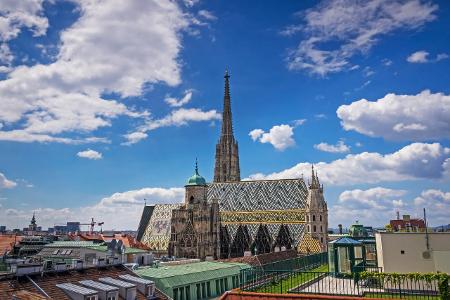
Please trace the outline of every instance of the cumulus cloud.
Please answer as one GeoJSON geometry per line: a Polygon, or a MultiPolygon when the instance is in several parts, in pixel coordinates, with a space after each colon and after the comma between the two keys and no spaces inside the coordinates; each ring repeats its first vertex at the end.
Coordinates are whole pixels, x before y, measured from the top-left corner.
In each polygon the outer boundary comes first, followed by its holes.
{"type": "Polygon", "coordinates": [[[276,149],[282,151],[289,147],[295,146],[295,141],[293,138],[293,131],[294,127],[284,124],[280,125],[275,125],[267,132],[261,129],[256,129],[252,130],[249,134],[253,141],[258,141],[261,143],[269,143],[276,149]]]}
{"type": "MultiPolygon", "coordinates": [[[[437,143],[430,144],[424,143],[414,143],[404,147],[397,151],[389,154],[382,154],[374,152],[364,152],[357,154],[349,154],[344,158],[332,161],[328,163],[324,162],[314,163],[316,169],[322,182],[332,185],[347,185],[365,183],[373,183],[391,181],[397,181],[423,179],[441,179],[450,177],[450,148],[445,147],[437,143]]],[[[310,173],[311,163],[307,162],[302,162],[290,168],[270,174],[263,174],[259,173],[251,175],[249,179],[268,179],[299,178],[304,174],[310,173]]]]}
{"type": "Polygon", "coordinates": [[[314,148],[321,151],[335,153],[345,153],[350,151],[350,147],[349,146],[345,144],[343,140],[341,140],[335,145],[331,145],[324,142],[319,143],[314,145],[314,148]]]}
{"type": "Polygon", "coordinates": [[[354,222],[357,220],[364,222],[364,225],[371,225],[380,226],[387,224],[392,217],[395,216],[396,211],[404,208],[406,205],[402,197],[406,194],[406,190],[397,190],[380,187],[376,187],[365,190],[358,189],[345,191],[340,194],[337,204],[331,207],[330,212],[330,222],[336,224],[342,223],[346,224],[354,222]]]}
{"type": "Polygon", "coordinates": [[[7,179],[5,175],[4,174],[0,172],[0,189],[5,189],[14,188],[17,184],[17,183],[11,180],[7,179]]]}
{"type": "Polygon", "coordinates": [[[391,189],[380,187],[376,187],[365,190],[358,189],[345,191],[340,194],[338,202],[330,209],[331,213],[330,216],[334,224],[343,223],[358,220],[362,221],[367,225],[383,226],[395,217],[396,210],[404,214],[409,214],[415,217],[422,218],[422,209],[426,207],[430,223],[433,227],[434,226],[448,223],[448,212],[450,209],[450,192],[446,192],[436,189],[423,190],[420,195],[413,200],[409,199],[405,199],[406,191],[391,189]]]}
{"type": "MultiPolygon", "coordinates": [[[[7,125],[0,132],[0,140],[65,142],[69,137],[61,135],[75,132],[82,134],[91,132],[101,127],[110,126],[113,119],[119,116],[127,116],[133,118],[145,117],[149,113],[134,111],[115,99],[111,100],[102,98],[102,93],[115,93],[121,97],[136,96],[140,95],[144,84],[164,83],[172,87],[180,83],[180,66],[178,58],[181,47],[181,32],[190,26],[190,21],[174,1],[115,1],[109,2],[81,0],[77,2],[80,13],[79,19],[68,28],[61,32],[58,53],[55,61],[49,65],[17,66],[10,72],[5,80],[0,81],[0,99],[2,106],[0,113],[0,121],[7,125]]],[[[40,30],[36,33],[43,34],[46,25],[32,25],[40,30]]],[[[41,3],[43,1],[25,1],[41,3]]]]}
{"type": "Polygon", "coordinates": [[[45,228],[52,227],[56,224],[60,223],[64,224],[68,221],[89,221],[92,216],[97,220],[105,222],[103,229],[130,229],[135,230],[138,225],[142,211],[145,199],[148,204],[171,203],[181,203],[184,198],[184,188],[142,188],[113,194],[100,200],[95,204],[78,208],[38,208],[30,210],[12,209],[13,208],[3,209],[0,206],[0,219],[9,227],[22,227],[28,223],[34,211],[39,225],[45,228]]]}
{"type": "Polygon", "coordinates": [[[10,64],[14,58],[13,54],[11,52],[7,43],[11,40],[15,39],[19,35],[23,28],[28,28],[33,34],[33,36],[40,36],[45,35],[48,27],[48,20],[43,13],[43,0],[15,1],[17,0],[3,0],[0,7],[0,63],[10,64]]]}
{"type": "Polygon", "coordinates": [[[407,61],[411,63],[420,63],[437,62],[444,59],[448,58],[448,55],[445,53],[441,53],[437,55],[434,59],[430,59],[429,56],[429,52],[422,50],[413,53],[407,57],[407,61]]]}
{"type": "Polygon", "coordinates": [[[180,107],[188,103],[189,103],[192,98],[193,90],[191,89],[189,89],[184,92],[184,96],[180,99],[175,98],[168,96],[165,98],[165,102],[169,104],[170,106],[175,107],[180,107]]]}
{"type": "Polygon", "coordinates": [[[302,32],[303,37],[297,48],[291,51],[287,59],[289,70],[306,70],[313,74],[324,76],[328,74],[352,68],[351,60],[355,55],[368,52],[383,36],[399,30],[414,30],[435,19],[438,6],[427,1],[416,0],[410,1],[363,1],[341,0],[330,0],[321,2],[314,7],[298,14],[301,18],[302,22],[287,27],[281,34],[291,36],[302,32]]]}
{"type": "Polygon", "coordinates": [[[96,150],[86,149],[88,150],[81,151],[77,153],[77,156],[82,158],[86,158],[92,160],[97,160],[102,159],[102,153],[95,151],[96,150]]]}
{"type": "Polygon", "coordinates": [[[348,105],[341,105],[337,110],[337,115],[341,120],[341,124],[345,130],[353,130],[366,135],[374,137],[382,137],[388,140],[403,140],[420,141],[446,139],[450,138],[450,95],[446,95],[442,93],[432,93],[428,90],[425,90],[416,95],[399,95],[391,93],[375,101],[370,101],[363,99],[353,102],[348,105]]]}
{"type": "Polygon", "coordinates": [[[147,121],[146,125],[140,129],[147,131],[152,130],[163,127],[172,126],[179,126],[186,125],[190,122],[195,122],[216,120],[220,120],[222,115],[215,110],[204,111],[200,109],[194,108],[187,109],[183,108],[175,110],[166,116],[160,119],[156,119],[147,121]]]}
{"type": "Polygon", "coordinates": [[[136,143],[142,140],[147,138],[148,136],[149,135],[144,132],[137,131],[124,135],[125,139],[126,137],[127,142],[122,143],[122,145],[131,145],[136,143]]]}

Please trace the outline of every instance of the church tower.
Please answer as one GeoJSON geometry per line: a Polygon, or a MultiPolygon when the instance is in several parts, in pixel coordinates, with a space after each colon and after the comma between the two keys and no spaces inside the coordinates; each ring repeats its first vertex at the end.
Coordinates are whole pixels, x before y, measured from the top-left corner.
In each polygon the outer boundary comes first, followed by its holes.
{"type": "Polygon", "coordinates": [[[312,170],[311,181],[309,185],[307,200],[307,205],[308,203],[306,214],[307,232],[315,239],[319,241],[322,251],[327,251],[328,227],[328,215],[327,204],[324,198],[323,191],[323,185],[321,185],[317,174],[314,170],[314,166],[312,166],[312,170]]]}
{"type": "Polygon", "coordinates": [[[239,163],[238,144],[235,139],[233,133],[231,105],[229,82],[230,77],[227,70],[224,75],[225,83],[223,114],[221,134],[218,144],[216,146],[214,178],[214,182],[233,182],[240,181],[240,170],[239,163]]]}

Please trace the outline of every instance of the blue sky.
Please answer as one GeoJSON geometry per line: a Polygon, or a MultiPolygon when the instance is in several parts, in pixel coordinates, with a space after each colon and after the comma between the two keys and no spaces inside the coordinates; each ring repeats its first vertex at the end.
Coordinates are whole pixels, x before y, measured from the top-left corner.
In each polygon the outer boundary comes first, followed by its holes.
{"type": "Polygon", "coordinates": [[[134,229],[138,223],[144,199],[151,203],[180,202],[183,198],[183,184],[193,171],[194,160],[198,156],[201,175],[212,180],[215,145],[219,136],[223,91],[223,73],[227,67],[231,75],[231,92],[235,135],[239,143],[242,178],[278,178],[309,177],[311,163],[315,164],[324,185],[331,228],[342,222],[346,226],[357,220],[369,225],[383,225],[399,211],[417,216],[427,206],[431,225],[449,224],[450,196],[449,184],[450,168],[450,48],[450,6],[447,2],[415,1],[356,2],[347,0],[331,1],[265,1],[258,4],[240,1],[125,1],[1,1],[0,10],[0,224],[21,228],[27,224],[33,212],[44,227],[72,220],[86,221],[92,216],[105,221],[105,228],[134,229]]]}

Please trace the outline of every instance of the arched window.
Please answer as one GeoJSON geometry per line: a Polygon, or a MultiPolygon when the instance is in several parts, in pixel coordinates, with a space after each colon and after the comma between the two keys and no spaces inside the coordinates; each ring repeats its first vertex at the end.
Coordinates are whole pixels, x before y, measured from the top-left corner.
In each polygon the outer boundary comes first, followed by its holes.
{"type": "Polygon", "coordinates": [[[323,237],[321,237],[321,243],[323,243],[323,237]]]}
{"type": "Polygon", "coordinates": [[[320,232],[323,232],[323,229],[321,225],[320,228],[320,232]]]}
{"type": "Polygon", "coordinates": [[[322,220],[322,215],[319,215],[320,223],[322,220]]]}
{"type": "Polygon", "coordinates": [[[313,219],[312,217],[313,222],[316,221],[315,215],[313,215],[313,219]]]}
{"type": "Polygon", "coordinates": [[[189,202],[191,205],[194,201],[194,197],[192,195],[189,200],[189,202]]]}
{"type": "Polygon", "coordinates": [[[313,228],[313,232],[316,232],[316,225],[314,225],[313,228]]]}
{"type": "Polygon", "coordinates": [[[307,231],[310,232],[311,232],[310,229],[310,225],[307,226],[307,231]]]}

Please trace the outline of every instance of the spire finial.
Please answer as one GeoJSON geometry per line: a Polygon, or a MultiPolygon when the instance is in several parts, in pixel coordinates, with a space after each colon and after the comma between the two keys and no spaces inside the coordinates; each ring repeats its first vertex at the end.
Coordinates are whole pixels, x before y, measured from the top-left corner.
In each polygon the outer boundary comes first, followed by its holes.
{"type": "Polygon", "coordinates": [[[199,173],[198,172],[198,160],[196,157],[195,162],[195,172],[198,176],[199,173]]]}

